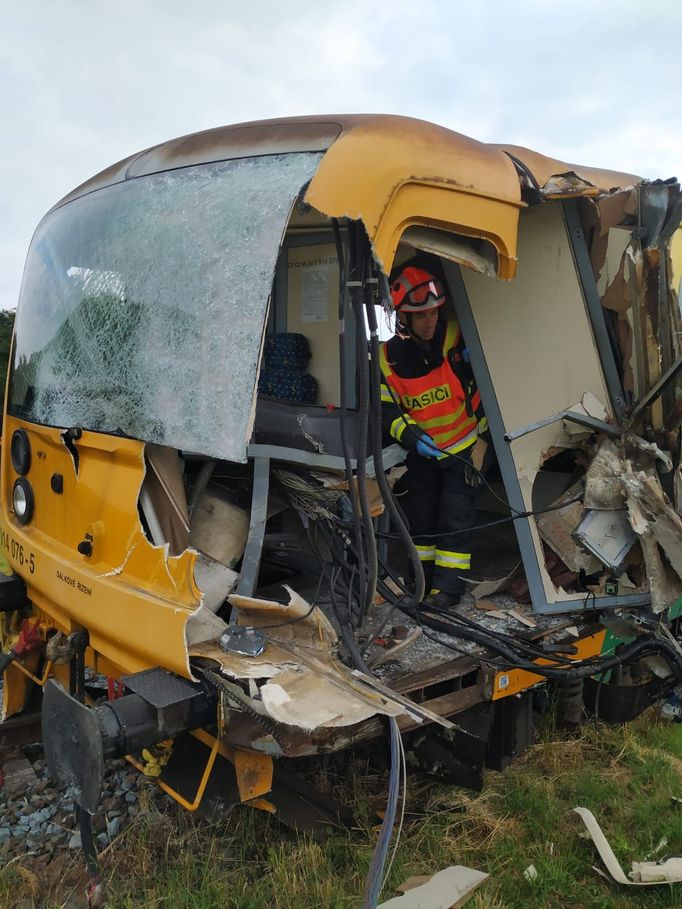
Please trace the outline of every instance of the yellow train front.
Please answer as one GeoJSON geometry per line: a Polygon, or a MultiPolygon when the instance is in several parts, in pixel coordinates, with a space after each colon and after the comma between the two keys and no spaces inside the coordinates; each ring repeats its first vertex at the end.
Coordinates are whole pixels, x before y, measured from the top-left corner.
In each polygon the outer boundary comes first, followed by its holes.
{"type": "Polygon", "coordinates": [[[278,808],[275,762],[335,750],[384,736],[383,718],[395,719],[404,734],[431,729],[422,757],[449,752],[455,779],[476,786],[483,765],[502,767],[532,740],[533,689],[548,680],[558,685],[579,721],[587,686],[599,686],[602,711],[624,719],[679,684],[682,663],[674,639],[682,589],[679,527],[669,476],[679,461],[679,421],[675,422],[680,351],[670,246],[679,224],[679,185],[562,164],[523,149],[484,145],[428,123],[393,117],[356,116],[273,121],[221,128],[164,143],[118,163],[73,191],[44,217],[30,246],[17,314],[2,436],[0,539],[8,567],[1,579],[3,719],[30,709],[42,687],[43,737],[52,774],[74,788],[83,813],[96,811],[107,758],[126,755],[190,809],[198,808],[209,785],[235,786],[240,801],[271,811],[278,808]],[[376,420],[377,331],[367,331],[382,314],[390,271],[417,255],[430,257],[443,275],[484,403],[494,447],[487,504],[481,503],[480,564],[489,583],[454,618],[423,608],[410,540],[398,535],[389,505],[405,455],[398,445],[383,444],[376,420]],[[520,625],[507,592],[532,606],[520,625]],[[189,783],[177,772],[172,755],[195,770],[189,783]],[[651,309],[651,286],[664,287],[657,300],[665,321],[651,309]]]}

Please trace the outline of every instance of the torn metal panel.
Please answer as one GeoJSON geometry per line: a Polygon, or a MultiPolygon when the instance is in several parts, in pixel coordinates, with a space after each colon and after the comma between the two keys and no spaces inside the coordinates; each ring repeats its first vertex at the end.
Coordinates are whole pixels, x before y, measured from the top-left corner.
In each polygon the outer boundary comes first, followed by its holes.
{"type": "Polygon", "coordinates": [[[572,195],[593,195],[618,189],[623,189],[639,182],[641,178],[636,175],[575,165],[560,161],[523,147],[505,144],[495,146],[521,162],[541,190],[548,186],[550,190],[555,187],[562,198],[567,192],[561,188],[566,184],[573,189],[572,195]]]}
{"type": "Polygon", "coordinates": [[[600,190],[587,180],[581,177],[573,171],[566,171],[568,172],[551,175],[544,184],[541,189],[542,195],[546,198],[563,199],[575,196],[597,196],[600,190]]]}
{"type": "Polygon", "coordinates": [[[238,623],[268,630],[269,640],[285,643],[294,643],[314,649],[330,652],[337,646],[338,640],[335,630],[323,612],[319,608],[314,608],[289,586],[283,585],[289,596],[289,604],[232,594],[229,599],[230,603],[238,609],[238,623]]]}
{"type": "Polygon", "coordinates": [[[672,463],[669,454],[655,445],[633,435],[626,435],[618,446],[609,438],[603,441],[596,452],[586,474],[585,506],[590,509],[611,510],[615,515],[626,505],[630,525],[639,538],[642,549],[648,586],[651,595],[653,612],[659,613],[671,605],[682,592],[682,520],[667,500],[654,469],[654,462],[659,461],[667,471],[672,463]],[[630,453],[630,459],[624,455],[625,449],[630,453]]]}
{"type": "MultiPolygon", "coordinates": [[[[635,472],[630,468],[623,478],[623,484],[628,496],[628,508],[637,505],[656,541],[660,546],[678,576],[682,579],[682,519],[667,501],[658,479],[641,472],[635,472]]],[[[632,527],[641,534],[640,522],[636,521],[632,527]]]]}
{"type": "Polygon", "coordinates": [[[663,473],[669,473],[673,467],[673,461],[670,453],[661,449],[656,443],[648,441],[628,432],[623,438],[623,446],[629,457],[637,462],[639,466],[651,469],[655,467],[663,473]]]}
{"type": "Polygon", "coordinates": [[[639,186],[640,238],[644,249],[653,249],[658,247],[661,237],[661,233],[666,222],[669,205],[669,185],[660,181],[644,182],[639,186]]]}
{"type": "Polygon", "coordinates": [[[370,718],[378,712],[383,715],[396,717],[405,712],[400,705],[387,703],[380,705],[367,700],[357,691],[348,690],[345,686],[332,682],[328,679],[305,675],[297,671],[287,670],[260,687],[260,695],[266,713],[276,721],[308,731],[324,726],[328,728],[351,726],[370,718]]]}
{"type": "MultiPolygon", "coordinates": [[[[409,718],[412,722],[433,721],[449,728],[451,724],[434,713],[361,673],[348,670],[335,655],[337,640],[333,627],[319,610],[313,608],[288,587],[290,602],[286,604],[235,595],[229,599],[239,612],[238,622],[242,625],[260,629],[266,636],[266,646],[262,652],[253,656],[224,651],[215,644],[215,638],[190,646],[190,655],[219,667],[226,679],[249,683],[249,695],[237,688],[240,699],[248,701],[251,710],[275,722],[307,733],[353,727],[378,715],[409,718]]],[[[316,751],[314,741],[292,746],[316,751]]],[[[270,750],[271,744],[266,742],[264,747],[270,750]]]]}
{"type": "MultiPolygon", "coordinates": [[[[591,263],[603,307],[612,313],[609,329],[624,388],[635,402],[651,389],[680,352],[680,317],[674,273],[673,257],[674,235],[679,223],[679,186],[673,181],[657,183],[642,182],[628,192],[602,196],[593,204],[582,201],[580,211],[590,250],[591,263]]],[[[653,424],[659,429],[667,422],[674,403],[674,394],[668,393],[663,404],[652,407],[653,424]]]]}
{"type": "MultiPolygon", "coordinates": [[[[644,561],[646,578],[651,598],[651,610],[656,614],[660,614],[678,599],[682,593],[682,581],[665,561],[662,557],[660,548],[650,527],[647,525],[639,534],[644,561]]],[[[634,516],[634,511],[631,507],[630,512],[631,519],[637,520],[634,516]]],[[[641,518],[637,522],[641,527],[641,518]]]]}
{"type": "Polygon", "coordinates": [[[618,270],[624,252],[631,239],[631,234],[637,223],[637,196],[634,188],[602,195],[597,199],[582,199],[579,205],[580,218],[584,228],[594,275],[600,294],[610,285],[618,270]]]}
{"type": "Polygon", "coordinates": [[[4,430],[11,435],[18,426],[24,426],[39,464],[50,465],[39,472],[33,471],[31,479],[37,501],[50,504],[37,513],[32,523],[33,537],[25,544],[35,551],[39,568],[31,578],[31,597],[66,633],[75,627],[88,628],[92,650],[105,660],[112,676],[116,670],[135,672],[157,664],[161,647],[167,668],[181,675],[189,674],[184,633],[187,617],[199,605],[200,595],[193,578],[195,554],[185,549],[179,556],[169,556],[165,546],[154,546],[144,532],[137,508],[145,473],[144,443],[133,439],[84,431],[75,443],[79,453],[79,472],[74,474],[72,454],[66,449],[60,429],[23,423],[7,415],[4,430]],[[57,496],[50,486],[53,473],[63,476],[63,492],[57,496]],[[77,545],[84,540],[91,544],[90,556],[80,553],[77,545]]]}
{"type": "Polygon", "coordinates": [[[470,591],[476,600],[483,599],[497,593],[509,590],[514,579],[518,577],[521,572],[521,563],[519,563],[505,577],[474,582],[475,586],[470,591]]]}
{"type": "MultiPolygon", "coordinates": [[[[676,182],[670,181],[666,183],[642,184],[638,189],[640,208],[640,228],[632,243],[632,256],[635,263],[632,319],[635,335],[639,340],[640,378],[637,397],[641,398],[651,392],[664,374],[671,368],[682,352],[679,301],[673,257],[673,243],[680,219],[680,187],[676,182]]],[[[647,404],[650,421],[655,429],[670,429],[679,424],[680,418],[678,400],[680,385],[679,380],[665,390],[662,399],[647,404]]]]}

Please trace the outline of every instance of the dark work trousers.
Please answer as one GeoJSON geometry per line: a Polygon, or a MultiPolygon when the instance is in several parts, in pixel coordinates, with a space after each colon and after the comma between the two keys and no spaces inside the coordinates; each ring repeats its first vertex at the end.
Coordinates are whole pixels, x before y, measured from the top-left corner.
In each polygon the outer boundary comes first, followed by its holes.
{"type": "Polygon", "coordinates": [[[463,452],[460,457],[452,457],[444,464],[434,459],[422,457],[415,452],[408,454],[406,481],[408,492],[408,511],[411,535],[417,547],[425,575],[427,592],[432,588],[460,596],[466,589],[465,578],[470,570],[472,528],[475,522],[476,504],[476,491],[465,482],[464,475],[465,461],[471,454],[470,449],[463,452]]]}

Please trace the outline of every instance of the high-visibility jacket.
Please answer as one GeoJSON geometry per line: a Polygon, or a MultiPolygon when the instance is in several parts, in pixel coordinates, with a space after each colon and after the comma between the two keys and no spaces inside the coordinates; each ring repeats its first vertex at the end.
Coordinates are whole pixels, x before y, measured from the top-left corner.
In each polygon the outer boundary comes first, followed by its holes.
{"type": "Polygon", "coordinates": [[[466,389],[455,371],[461,360],[461,333],[455,320],[440,324],[432,342],[417,343],[413,337],[403,338],[397,335],[382,345],[379,359],[384,382],[381,388],[383,425],[393,439],[409,450],[414,450],[422,433],[426,433],[443,453],[440,458],[463,451],[475,443],[479,434],[487,430],[487,421],[482,411],[479,392],[474,386],[472,377],[464,378],[466,389]]]}

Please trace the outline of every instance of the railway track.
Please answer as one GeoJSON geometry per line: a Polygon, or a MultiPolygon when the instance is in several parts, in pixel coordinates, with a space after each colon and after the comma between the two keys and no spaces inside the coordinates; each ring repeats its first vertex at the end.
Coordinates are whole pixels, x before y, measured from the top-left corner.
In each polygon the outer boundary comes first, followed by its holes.
{"type": "Polygon", "coordinates": [[[10,718],[0,724],[0,746],[4,747],[30,744],[42,741],[41,722],[40,711],[30,711],[10,718]]]}

